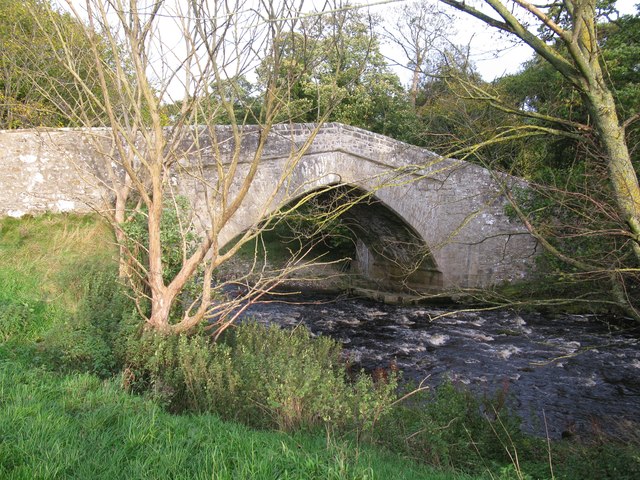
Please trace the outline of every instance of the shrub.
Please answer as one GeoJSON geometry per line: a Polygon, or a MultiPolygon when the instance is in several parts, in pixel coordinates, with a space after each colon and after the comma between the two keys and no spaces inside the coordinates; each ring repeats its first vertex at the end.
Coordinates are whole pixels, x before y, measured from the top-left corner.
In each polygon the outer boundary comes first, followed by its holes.
{"type": "Polygon", "coordinates": [[[190,410],[215,412],[226,418],[233,418],[256,427],[273,428],[288,431],[326,426],[344,431],[351,429],[361,430],[370,428],[378,418],[387,413],[395,396],[396,382],[394,377],[387,381],[375,383],[368,375],[360,374],[352,384],[348,381],[344,364],[340,361],[340,350],[336,342],[327,338],[313,338],[304,327],[292,331],[252,324],[245,324],[238,327],[215,344],[202,335],[169,336],[154,332],[144,332],[138,340],[130,342],[127,361],[130,382],[133,389],[139,391],[149,391],[173,411],[190,410]]]}
{"type": "MultiPolygon", "coordinates": [[[[160,233],[162,248],[162,261],[164,282],[169,283],[181,268],[183,261],[183,255],[190,255],[196,236],[190,229],[191,224],[190,215],[190,204],[186,197],[178,196],[164,201],[161,218],[160,233]]],[[[120,226],[126,235],[129,251],[138,253],[138,259],[144,266],[149,262],[146,254],[149,243],[148,223],[148,214],[145,206],[130,212],[130,219],[120,226]]]]}
{"type": "Polygon", "coordinates": [[[171,411],[212,411],[228,418],[236,402],[237,380],[232,366],[230,348],[223,344],[214,344],[204,335],[168,335],[153,331],[144,331],[139,339],[131,338],[127,350],[126,382],[128,387],[137,392],[148,392],[155,399],[171,411]]]}
{"type": "Polygon", "coordinates": [[[244,417],[253,417],[252,423],[262,426],[273,426],[285,430],[322,425],[329,425],[342,430],[349,428],[363,429],[369,427],[376,417],[385,412],[395,395],[395,379],[375,384],[370,376],[360,373],[352,384],[347,379],[345,366],[341,358],[339,345],[333,340],[326,337],[313,338],[307,329],[299,327],[292,331],[249,323],[237,329],[230,343],[234,346],[234,360],[236,368],[242,380],[243,395],[249,402],[240,408],[245,411],[244,417]]]}

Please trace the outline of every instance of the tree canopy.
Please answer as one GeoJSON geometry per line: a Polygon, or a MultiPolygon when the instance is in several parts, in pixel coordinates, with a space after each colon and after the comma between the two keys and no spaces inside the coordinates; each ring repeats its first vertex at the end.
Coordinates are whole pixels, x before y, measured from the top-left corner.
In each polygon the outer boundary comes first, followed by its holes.
{"type": "MultiPolygon", "coordinates": [[[[28,0],[22,1],[0,0],[0,128],[10,129],[44,126],[55,127],[79,125],[78,112],[79,108],[91,117],[90,122],[95,125],[103,124],[101,119],[95,117],[96,109],[88,108],[92,101],[86,94],[75,87],[75,79],[56,58],[56,51],[64,49],[75,59],[77,75],[81,76],[94,93],[100,89],[95,73],[92,57],[85,44],[84,25],[76,19],[55,9],[48,0],[28,0]]],[[[108,61],[107,51],[102,44],[103,58],[108,61]]]]}
{"type": "MultiPolygon", "coordinates": [[[[397,75],[391,71],[380,50],[380,42],[376,30],[379,19],[369,14],[364,14],[347,4],[338,3],[334,9],[321,16],[304,19],[287,36],[282,43],[279,64],[279,83],[287,86],[288,96],[285,100],[288,114],[299,122],[315,122],[322,119],[339,122],[400,138],[403,134],[404,117],[409,112],[408,97],[397,75]]],[[[267,66],[263,65],[258,70],[258,79],[261,70],[267,66]]]]}

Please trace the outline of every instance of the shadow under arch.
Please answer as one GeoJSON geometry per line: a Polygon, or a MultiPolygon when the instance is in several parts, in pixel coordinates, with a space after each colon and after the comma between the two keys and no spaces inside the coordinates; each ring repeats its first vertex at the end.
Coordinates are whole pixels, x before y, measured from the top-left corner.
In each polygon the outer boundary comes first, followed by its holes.
{"type": "Polygon", "coordinates": [[[443,287],[442,274],[427,244],[417,231],[396,211],[377,198],[374,193],[366,191],[359,187],[343,183],[326,185],[309,192],[288,203],[281,211],[295,211],[293,206],[302,203],[312,203],[318,218],[338,221],[351,232],[355,243],[354,254],[350,266],[350,271],[363,278],[367,284],[381,290],[414,293],[429,293],[440,292],[443,287]]]}

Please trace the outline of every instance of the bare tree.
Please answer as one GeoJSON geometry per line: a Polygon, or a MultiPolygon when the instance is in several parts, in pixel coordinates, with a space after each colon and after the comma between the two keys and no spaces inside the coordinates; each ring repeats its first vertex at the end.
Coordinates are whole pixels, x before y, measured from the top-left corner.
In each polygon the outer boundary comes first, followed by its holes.
{"type": "MultiPolygon", "coordinates": [[[[214,273],[260,231],[258,220],[269,216],[275,204],[282,201],[282,192],[293,168],[308,149],[331,108],[313,125],[303,144],[291,142],[285,167],[275,182],[269,185],[269,200],[262,205],[252,205],[255,220],[237,239],[227,243],[230,222],[247,210],[250,191],[260,171],[266,144],[275,122],[285,120],[292,82],[278,81],[287,66],[282,53],[293,46],[286,42],[300,21],[303,2],[262,0],[257,4],[245,1],[85,0],[80,8],[74,0],[64,0],[66,9],[84,26],[86,46],[91,50],[94,61],[91,81],[78,71],[73,51],[65,45],[63,29],[58,29],[49,41],[63,45],[56,50],[57,59],[73,76],[78,102],[66,109],[75,112],[77,123],[88,127],[103,124],[110,128],[98,132],[86,131],[94,137],[106,173],[102,180],[113,196],[113,205],[105,214],[114,227],[120,251],[120,275],[131,287],[140,312],[149,327],[166,332],[185,332],[207,318],[217,318],[219,331],[238,315],[239,302],[223,301],[220,284],[214,284],[214,273]],[[180,198],[177,176],[201,193],[199,209],[195,210],[180,198]],[[251,96],[242,91],[242,80],[260,66],[262,91],[251,96]],[[98,78],[100,89],[95,89],[92,80],[98,78]],[[227,124],[222,130],[217,124],[223,119],[227,124]]],[[[254,293],[267,291],[283,278],[284,273],[262,271],[254,276],[254,293]]],[[[321,22],[321,14],[309,17],[321,22]]]]}
{"type": "Polygon", "coordinates": [[[407,62],[406,66],[412,73],[409,91],[411,102],[415,108],[420,83],[424,76],[433,72],[432,66],[441,63],[440,58],[445,58],[449,49],[455,48],[449,39],[453,32],[452,24],[453,20],[452,16],[444,12],[435,4],[426,0],[404,4],[394,10],[397,16],[396,21],[393,25],[384,27],[385,37],[401,49],[407,62]]]}

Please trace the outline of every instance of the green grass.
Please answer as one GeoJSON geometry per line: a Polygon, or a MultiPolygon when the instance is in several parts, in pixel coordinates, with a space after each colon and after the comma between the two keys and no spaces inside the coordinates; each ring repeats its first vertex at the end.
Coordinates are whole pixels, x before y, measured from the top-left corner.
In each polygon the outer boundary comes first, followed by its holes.
{"type": "Polygon", "coordinates": [[[58,375],[4,357],[0,362],[0,478],[15,479],[47,478],[142,479],[146,478],[233,479],[416,479],[431,478],[436,479],[467,478],[433,470],[369,448],[356,448],[342,440],[327,445],[325,439],[306,435],[288,435],[275,432],[254,431],[234,423],[223,422],[213,415],[170,415],[150,401],[127,394],[119,388],[117,380],[102,381],[88,374],[58,375]]]}
{"type": "Polygon", "coordinates": [[[14,337],[23,341],[37,341],[52,326],[68,320],[79,304],[83,294],[84,286],[83,268],[91,264],[107,264],[112,261],[115,250],[108,226],[90,216],[44,215],[40,217],[29,217],[19,220],[8,218],[0,219],[0,342],[9,340],[14,337]]]}
{"type": "Polygon", "coordinates": [[[72,215],[44,215],[37,217],[26,217],[18,220],[10,218],[0,219],[0,343],[14,355],[19,353],[35,364],[42,364],[46,341],[76,322],[78,309],[86,296],[87,280],[90,276],[101,269],[113,268],[116,250],[110,228],[96,217],[72,215]]]}

